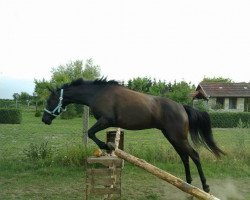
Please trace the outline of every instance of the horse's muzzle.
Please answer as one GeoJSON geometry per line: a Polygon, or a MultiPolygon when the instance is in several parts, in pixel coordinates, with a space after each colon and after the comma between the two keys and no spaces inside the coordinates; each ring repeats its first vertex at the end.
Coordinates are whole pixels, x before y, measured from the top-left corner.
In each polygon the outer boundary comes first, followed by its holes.
{"type": "Polygon", "coordinates": [[[50,125],[52,122],[52,120],[47,117],[43,117],[42,119],[42,123],[43,122],[48,125],[50,125]]]}

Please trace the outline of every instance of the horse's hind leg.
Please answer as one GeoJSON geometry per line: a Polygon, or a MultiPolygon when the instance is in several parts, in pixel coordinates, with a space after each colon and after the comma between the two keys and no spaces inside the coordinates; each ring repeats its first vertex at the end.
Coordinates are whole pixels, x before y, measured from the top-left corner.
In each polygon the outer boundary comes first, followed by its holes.
{"type": "Polygon", "coordinates": [[[185,170],[186,178],[187,183],[191,184],[192,180],[190,171],[189,158],[188,154],[180,150],[180,151],[175,148],[181,159],[184,165],[185,170]]]}
{"type": "Polygon", "coordinates": [[[186,178],[187,182],[190,183],[191,183],[192,180],[190,172],[189,161],[189,155],[191,158],[196,166],[202,183],[203,189],[204,191],[208,192],[210,191],[209,187],[210,186],[206,184],[206,179],[204,174],[202,168],[200,161],[199,154],[192,148],[187,139],[185,139],[179,138],[178,140],[176,139],[171,138],[167,133],[166,131],[162,131],[164,135],[169,141],[173,146],[179,155],[180,156],[185,168],[186,178]]]}
{"type": "Polygon", "coordinates": [[[190,170],[189,159],[189,155],[177,146],[174,144],[172,144],[176,151],[179,155],[184,165],[185,170],[186,178],[187,183],[191,184],[192,180],[190,170]]]}
{"type": "Polygon", "coordinates": [[[184,151],[180,148],[176,142],[173,142],[175,141],[170,139],[172,138],[169,138],[165,131],[162,131],[164,135],[169,141],[172,145],[180,157],[183,163],[185,169],[186,179],[187,183],[191,184],[192,180],[190,170],[189,159],[189,155],[184,151]]]}
{"type": "Polygon", "coordinates": [[[204,191],[208,192],[210,191],[209,186],[208,184],[207,186],[205,175],[204,175],[200,161],[199,155],[198,152],[197,152],[192,148],[188,142],[187,140],[186,144],[186,148],[188,152],[189,155],[195,164],[197,168],[202,184],[203,188],[204,191]]]}

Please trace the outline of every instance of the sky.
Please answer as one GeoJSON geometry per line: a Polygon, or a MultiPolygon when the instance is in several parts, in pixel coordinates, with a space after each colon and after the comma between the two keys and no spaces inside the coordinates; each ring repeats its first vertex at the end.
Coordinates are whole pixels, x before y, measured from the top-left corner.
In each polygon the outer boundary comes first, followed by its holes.
{"type": "Polygon", "coordinates": [[[13,93],[25,91],[32,95],[34,88],[34,79],[44,79],[49,80],[51,76],[51,69],[75,60],[85,60],[89,58],[93,59],[95,64],[100,66],[102,75],[120,81],[125,81],[137,77],[148,77],[169,82],[185,80],[196,85],[205,77],[222,77],[229,78],[236,82],[249,82],[250,50],[250,0],[212,0],[208,1],[200,0],[104,0],[0,0],[0,98],[12,98],[13,93]]]}

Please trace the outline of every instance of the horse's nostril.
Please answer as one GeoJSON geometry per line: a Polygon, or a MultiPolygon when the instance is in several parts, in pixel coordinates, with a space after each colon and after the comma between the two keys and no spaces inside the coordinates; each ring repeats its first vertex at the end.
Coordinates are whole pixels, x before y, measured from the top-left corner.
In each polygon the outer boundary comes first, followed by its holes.
{"type": "Polygon", "coordinates": [[[50,125],[52,122],[52,120],[46,117],[43,117],[42,120],[42,122],[48,125],[50,125]]]}

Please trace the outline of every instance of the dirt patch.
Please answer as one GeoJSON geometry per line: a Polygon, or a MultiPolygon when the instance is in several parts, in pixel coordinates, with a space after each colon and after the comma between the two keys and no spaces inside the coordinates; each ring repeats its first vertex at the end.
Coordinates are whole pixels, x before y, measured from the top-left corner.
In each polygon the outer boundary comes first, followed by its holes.
{"type": "MultiPolygon", "coordinates": [[[[131,199],[129,200],[141,200],[145,199],[152,200],[184,200],[191,199],[195,200],[197,198],[192,198],[190,195],[186,194],[177,188],[168,183],[148,174],[145,176],[136,176],[139,174],[134,174],[134,176],[130,176],[129,180],[123,180],[122,199],[125,200],[131,199]]],[[[211,194],[215,196],[221,200],[245,200],[250,199],[250,178],[242,179],[228,179],[230,178],[222,179],[211,179],[211,178],[207,180],[211,190],[211,194]]],[[[193,181],[193,185],[197,187],[201,188],[201,184],[198,178],[193,181]]]]}
{"type": "Polygon", "coordinates": [[[221,199],[222,200],[241,200],[250,199],[250,192],[249,194],[250,188],[249,183],[250,179],[246,180],[247,179],[242,180],[242,179],[224,179],[220,180],[212,180],[211,185],[213,185],[213,187],[212,187],[214,195],[221,199]]]}

